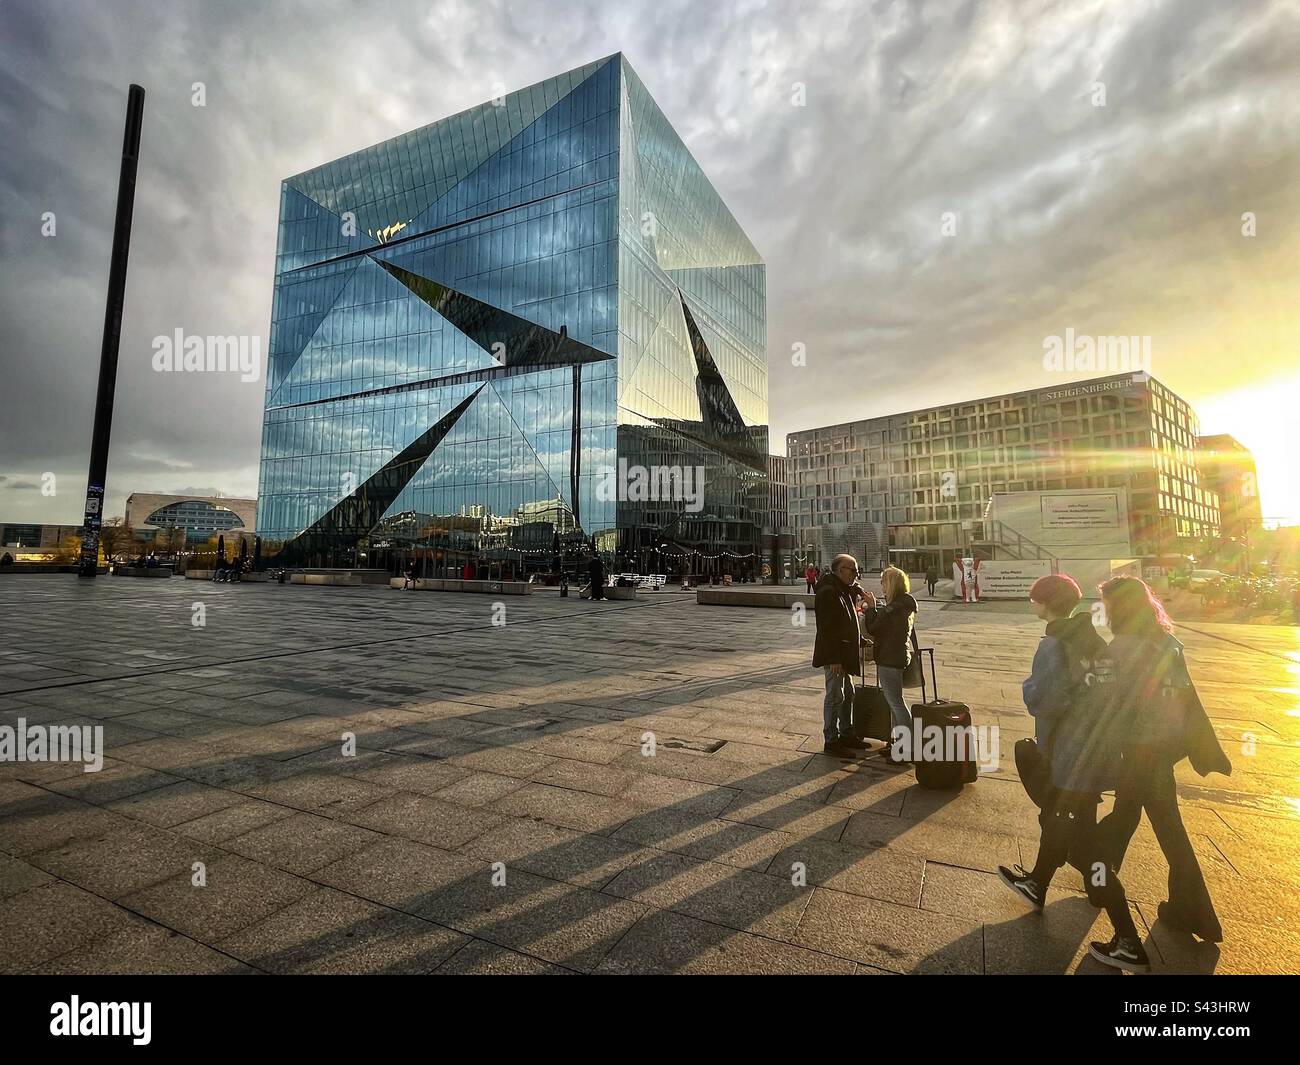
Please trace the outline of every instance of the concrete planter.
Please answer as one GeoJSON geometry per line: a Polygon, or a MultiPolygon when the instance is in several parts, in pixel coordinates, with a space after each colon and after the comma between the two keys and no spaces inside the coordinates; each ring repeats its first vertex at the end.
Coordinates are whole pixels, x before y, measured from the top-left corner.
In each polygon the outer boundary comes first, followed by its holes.
{"type": "Polygon", "coordinates": [[[360,587],[363,583],[362,577],[356,574],[344,573],[296,573],[290,575],[290,583],[318,586],[360,587]]]}
{"type": "Polygon", "coordinates": [[[762,592],[709,587],[696,589],[696,604],[789,609],[796,603],[801,603],[811,610],[814,605],[815,596],[811,594],[773,590],[762,592]]]}
{"type": "MultiPolygon", "coordinates": [[[[412,581],[410,590],[425,591],[441,591],[504,595],[531,595],[534,586],[524,582],[482,581],[469,581],[454,579],[419,578],[412,581]]],[[[390,588],[401,590],[405,583],[405,578],[390,578],[390,588]]]]}

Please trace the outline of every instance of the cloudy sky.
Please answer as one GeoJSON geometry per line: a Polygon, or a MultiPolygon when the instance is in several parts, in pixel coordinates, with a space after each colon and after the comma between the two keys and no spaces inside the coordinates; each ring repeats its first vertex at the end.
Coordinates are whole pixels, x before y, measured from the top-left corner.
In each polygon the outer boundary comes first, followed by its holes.
{"type": "Polygon", "coordinates": [[[280,179],[617,50],[625,53],[767,260],[773,451],[795,429],[1094,376],[1044,370],[1044,338],[1062,334],[1151,336],[1153,374],[1197,406],[1206,432],[1232,432],[1258,453],[1265,514],[1300,522],[1294,409],[1300,397],[1300,4],[1283,0],[864,2],[539,2],[355,0],[1,0],[0,66],[0,521],[79,522],[84,490],[127,84],[148,89],[109,478],[109,515],[130,490],[256,492],[263,385],[228,376],[153,373],[151,338],[174,333],[267,336],[280,179]],[[192,106],[193,83],[204,82],[207,106],[192,106]],[[805,345],[807,366],[791,365],[793,345],[805,345]],[[41,235],[45,213],[54,213],[55,235],[41,235]]]}

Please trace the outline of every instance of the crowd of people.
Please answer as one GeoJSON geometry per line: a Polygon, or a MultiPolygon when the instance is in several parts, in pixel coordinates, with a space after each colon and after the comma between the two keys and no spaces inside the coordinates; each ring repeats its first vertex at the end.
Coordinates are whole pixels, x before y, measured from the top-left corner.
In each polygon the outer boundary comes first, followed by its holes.
{"type": "MultiPolygon", "coordinates": [[[[1169,926],[1213,943],[1222,941],[1222,930],[1178,806],[1173,767],[1186,757],[1199,774],[1231,773],[1231,764],[1218,741],[1187,669],[1182,646],[1159,599],[1140,578],[1112,577],[1098,588],[1110,642],[1096,630],[1093,611],[1077,582],[1063,573],[1038,578],[1028,596],[1045,629],[1022,688],[1025,707],[1034,720],[1035,736],[1016,743],[1015,760],[1026,792],[1039,808],[1040,846],[1032,869],[999,867],[999,879],[1024,903],[1041,913],[1053,877],[1067,863],[1080,870],[1089,902],[1106,911],[1115,932],[1109,941],[1090,943],[1090,954],[1103,964],[1131,971],[1147,971],[1150,962],[1134,923],[1119,871],[1144,811],[1168,864],[1168,899],[1158,906],[1158,918],[1169,926]],[[1098,812],[1105,792],[1115,795],[1110,812],[1099,821],[1098,812]]],[[[892,727],[879,755],[889,764],[906,769],[901,735],[913,726],[902,689],[914,686],[906,675],[919,666],[915,621],[919,609],[906,573],[890,566],[880,574],[880,594],[862,588],[857,560],[842,554],[813,582],[817,628],[812,664],[824,670],[823,753],[842,759],[868,758],[874,738],[856,717],[854,680],[868,659],[875,663],[878,687],[888,705],[892,727]]]]}

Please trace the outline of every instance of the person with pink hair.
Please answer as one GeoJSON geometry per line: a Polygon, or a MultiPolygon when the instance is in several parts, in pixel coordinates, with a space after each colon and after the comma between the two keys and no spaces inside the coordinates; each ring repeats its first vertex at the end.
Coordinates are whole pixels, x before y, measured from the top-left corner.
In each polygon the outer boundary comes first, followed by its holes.
{"type": "Polygon", "coordinates": [[[1119,717],[1127,728],[1113,810],[1098,828],[1109,866],[1117,874],[1144,809],[1168,864],[1168,900],[1158,904],[1158,918],[1168,926],[1212,942],[1221,942],[1223,933],[1193,847],[1179,811],[1173,766],[1186,757],[1201,776],[1213,772],[1231,774],[1231,763],[1217,739],[1188,672],[1181,643],[1171,633],[1173,627],[1159,599],[1139,578],[1123,576],[1106,581],[1100,589],[1113,639],[1108,649],[1115,675],[1119,717]]]}

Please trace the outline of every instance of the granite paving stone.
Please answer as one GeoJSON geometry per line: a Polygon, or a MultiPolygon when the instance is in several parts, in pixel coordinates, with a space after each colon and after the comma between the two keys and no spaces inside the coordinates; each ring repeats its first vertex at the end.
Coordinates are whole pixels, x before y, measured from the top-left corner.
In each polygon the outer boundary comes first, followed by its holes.
{"type": "Polygon", "coordinates": [[[218,942],[218,948],[260,970],[273,973],[323,974],[327,973],[422,974],[433,971],[467,941],[463,935],[402,912],[383,907],[330,888],[319,888],[263,919],[218,942]]]}
{"type": "MultiPolygon", "coordinates": [[[[822,674],[809,666],[814,627],[794,628],[783,610],[705,607],[678,593],[593,604],[543,588],[510,604],[510,625],[491,626],[482,598],[451,593],[398,594],[383,586],[329,589],[260,585],[228,589],[183,580],[87,582],[52,574],[0,583],[0,724],[104,726],[106,757],[98,774],[75,762],[0,762],[0,970],[22,973],[574,973],[1098,973],[1086,941],[1109,936],[1109,919],[1086,903],[1077,871],[1060,871],[1043,914],[1027,913],[996,877],[997,865],[1031,864],[1038,847],[1037,813],[1014,772],[1013,742],[1034,732],[1019,691],[1042,628],[1027,612],[987,603],[975,610],[923,598],[918,627],[935,649],[942,690],[968,703],[996,758],[977,782],[955,792],[930,791],[871,756],[835,759],[821,754],[822,674]],[[187,623],[196,594],[218,627],[202,634],[187,623]],[[206,863],[207,887],[193,886],[196,861],[206,863]]],[[[1223,944],[1198,943],[1155,918],[1168,886],[1165,861],[1145,820],[1134,835],[1121,875],[1157,972],[1278,973],[1300,970],[1300,897],[1292,890],[1300,825],[1300,718],[1294,684],[1295,627],[1198,624],[1177,630],[1212,723],[1235,763],[1233,776],[1201,778],[1184,764],[1177,773],[1182,814],[1226,930],[1223,944]]]]}

